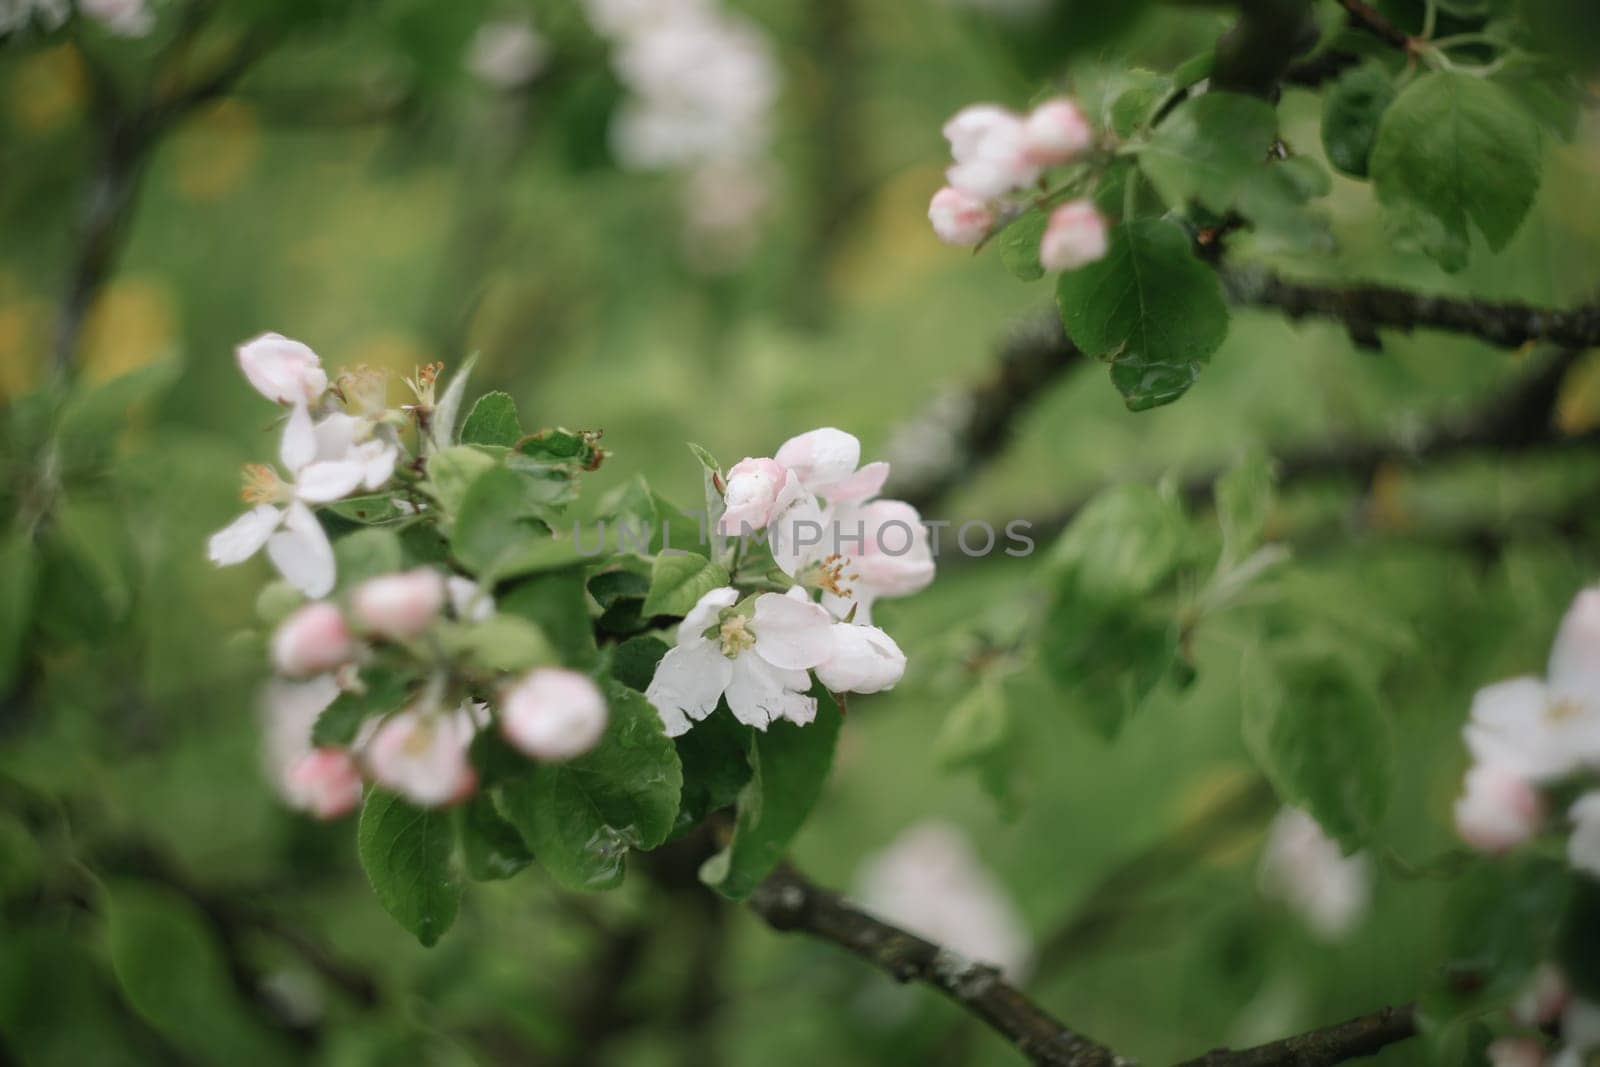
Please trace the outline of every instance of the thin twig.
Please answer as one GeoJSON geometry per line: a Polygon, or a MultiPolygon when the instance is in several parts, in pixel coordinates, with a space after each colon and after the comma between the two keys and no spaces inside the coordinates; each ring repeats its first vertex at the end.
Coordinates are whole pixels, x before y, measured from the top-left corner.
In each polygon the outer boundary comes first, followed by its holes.
{"type": "Polygon", "coordinates": [[[749,899],[750,906],[775,930],[801,932],[842,947],[900,982],[915,981],[930,985],[997,1031],[1033,1063],[1055,1067],[1131,1067],[1131,1061],[1066,1026],[1004,980],[995,968],[964,958],[954,952],[887,923],[851,905],[836,892],[818,887],[797,871],[785,865],[768,877],[749,899]]]}
{"type": "Polygon", "coordinates": [[[1415,1036],[1418,1032],[1414,1005],[1388,1008],[1334,1025],[1246,1050],[1217,1049],[1197,1058],[1185,1061],[1175,1067],[1330,1067],[1347,1061],[1374,1055],[1388,1046],[1415,1036]]]}
{"type": "Polygon", "coordinates": [[[1413,49],[1415,42],[1413,38],[1398,27],[1364,0],[1339,0],[1340,5],[1348,12],[1353,23],[1385,42],[1408,52],[1413,49]]]}

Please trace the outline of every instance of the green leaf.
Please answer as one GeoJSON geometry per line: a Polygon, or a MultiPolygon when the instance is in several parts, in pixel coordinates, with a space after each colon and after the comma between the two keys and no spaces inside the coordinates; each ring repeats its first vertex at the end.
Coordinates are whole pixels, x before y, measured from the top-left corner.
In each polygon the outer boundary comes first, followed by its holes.
{"type": "Polygon", "coordinates": [[[424,946],[432,946],[456,919],[463,887],[451,864],[455,841],[453,819],[448,811],[419,808],[392,794],[374,788],[367,793],[358,828],[358,852],[361,864],[383,908],[424,946]]]}
{"type": "Polygon", "coordinates": [[[650,850],[664,842],[674,826],[683,779],[679,757],[654,708],[640,694],[610,681],[604,684],[611,715],[606,732],[597,748],[567,763],[537,764],[527,776],[503,783],[498,796],[501,813],[516,827],[541,865],[563,886],[585,890],[613,888],[622,881],[626,853],[631,849],[650,850]]]}
{"type": "Polygon", "coordinates": [[[446,515],[452,518],[458,512],[471,485],[480,477],[497,466],[494,456],[477,447],[465,445],[442,449],[427,459],[428,478],[425,488],[446,515]]]}
{"type": "Polygon", "coordinates": [[[114,881],[106,887],[107,943],[111,964],[129,1005],[162,1036],[202,1062],[266,1064],[296,1062],[295,1050],[281,1037],[263,1026],[239,998],[237,984],[218,936],[207,917],[185,897],[165,887],[134,881],[114,881]]]}
{"type": "Polygon", "coordinates": [[[519,575],[570,565],[581,558],[573,538],[551,538],[544,520],[550,513],[525,476],[502,467],[481,472],[462,498],[451,535],[451,546],[456,557],[490,583],[519,575]]]}
{"type": "Polygon", "coordinates": [[[1481,1010],[1481,1005],[1501,1002],[1522,992],[1537,967],[1559,950],[1558,930],[1576,886],[1567,865],[1534,856],[1511,856],[1484,860],[1455,881],[1443,919],[1447,939],[1447,971],[1469,981],[1450,984],[1441,1013],[1447,1017],[1481,1010]]]}
{"type": "Polygon", "coordinates": [[[338,589],[348,590],[368,579],[395,572],[403,567],[403,554],[400,541],[393,531],[379,528],[369,528],[354,531],[334,543],[334,550],[338,589]]]}
{"type": "Polygon", "coordinates": [[[617,646],[611,660],[611,674],[620,683],[639,692],[645,691],[661,659],[670,650],[665,641],[653,635],[643,635],[631,638],[617,646]]]}
{"type": "Polygon", "coordinates": [[[1051,568],[1069,582],[1076,593],[1107,601],[1133,599],[1152,591],[1173,572],[1182,560],[1188,530],[1179,504],[1145,483],[1126,483],[1099,492],[1072,521],[1051,552],[1051,568]]]}
{"type": "Polygon", "coordinates": [[[1033,281],[1043,277],[1045,271],[1039,259],[1041,241],[1048,222],[1048,211],[1033,206],[1006,226],[996,240],[1001,261],[1012,274],[1022,281],[1033,281]]]}
{"type": "Polygon", "coordinates": [[[751,778],[739,793],[734,834],[727,847],[702,865],[700,879],[730,899],[741,900],[748,896],[781,861],[818,800],[831,768],[843,715],[820,683],[811,690],[818,703],[817,719],[804,727],[780,720],[752,736],[748,749],[751,778]]]}
{"type": "Polygon", "coordinates": [[[538,463],[560,468],[570,474],[597,469],[609,454],[597,444],[602,434],[598,431],[573,431],[561,428],[543,430],[515,441],[516,454],[538,463]]]}
{"type": "Polygon", "coordinates": [[[531,863],[533,858],[516,829],[500,815],[489,793],[480,791],[454,810],[465,869],[469,877],[478,881],[502,880],[513,876],[531,863]]]}
{"type": "Polygon", "coordinates": [[[1108,602],[1077,590],[1070,584],[1064,588],[1040,628],[1038,650],[1040,665],[1055,684],[1075,696],[1074,711],[1101,737],[1111,740],[1165,679],[1171,677],[1179,662],[1179,629],[1174,620],[1139,602],[1108,602]]]}
{"type": "Polygon", "coordinates": [[[151,404],[176,383],[182,371],[182,364],[173,358],[147,365],[97,385],[75,388],[63,404],[58,424],[58,441],[66,464],[74,469],[93,464],[106,456],[126,428],[134,411],[151,404]]]}
{"type": "Polygon", "coordinates": [[[699,522],[653,491],[641,474],[605,497],[599,514],[610,521],[617,551],[654,556],[668,547],[705,555],[709,550],[699,522]]]}
{"type": "Polygon", "coordinates": [[[1113,380],[1131,410],[1143,410],[1173,401],[1187,391],[1228,332],[1228,315],[1215,274],[1194,257],[1186,233],[1174,222],[1146,218],[1120,224],[1111,230],[1108,253],[1099,261],[1059,276],[1058,301],[1068,335],[1081,350],[1111,362],[1113,380]]]}
{"type": "Polygon", "coordinates": [[[523,435],[514,399],[504,391],[486,393],[475,402],[462,426],[461,435],[462,443],[514,447],[523,435]]]}
{"type": "Polygon", "coordinates": [[[692,609],[697,601],[708,592],[727,585],[730,577],[724,568],[702,556],[690,553],[664,553],[656,558],[652,571],[650,590],[642,609],[645,616],[669,615],[684,616],[692,609]]]}
{"type": "Polygon", "coordinates": [[[715,559],[720,556],[727,541],[717,530],[725,510],[724,494],[719,490],[720,469],[714,457],[704,448],[691,442],[688,446],[702,466],[703,493],[705,504],[704,526],[700,526],[705,544],[703,553],[715,559]]]}
{"type": "Polygon", "coordinates": [[[0,585],[0,695],[9,692],[20,668],[31,628],[35,591],[38,578],[37,563],[31,538],[26,531],[13,524],[0,542],[0,572],[7,577],[0,585]]]}
{"type": "Polygon", "coordinates": [[[947,716],[934,742],[934,753],[941,766],[949,771],[973,770],[981,786],[1009,819],[1020,813],[1016,776],[1019,761],[1011,709],[1006,698],[1003,680],[990,674],[984,676],[947,716]]]}
{"type": "Polygon", "coordinates": [[[588,671],[598,660],[582,570],[566,569],[536,575],[519,581],[501,594],[498,603],[499,612],[518,616],[537,624],[564,663],[588,671]]]}
{"type": "Polygon", "coordinates": [[[72,555],[83,571],[94,583],[110,619],[121,619],[132,602],[132,578],[127,546],[124,541],[126,527],[119,509],[106,500],[78,494],[62,499],[52,517],[55,535],[64,549],[72,555]]]}
{"type": "Polygon", "coordinates": [[[1119,138],[1130,138],[1147,124],[1156,108],[1168,95],[1173,87],[1170,78],[1155,72],[1139,68],[1132,68],[1119,74],[1115,80],[1120,90],[1115,89],[1106,110],[1106,123],[1119,138]]]}
{"type": "Polygon", "coordinates": [[[1140,166],[1163,199],[1176,208],[1192,199],[1219,216],[1231,210],[1239,199],[1241,188],[1263,168],[1277,132],[1277,116],[1272,107],[1260,98],[1216,90],[1185,101],[1163,120],[1140,155],[1140,166]]]}
{"type": "Polygon", "coordinates": [[[674,835],[686,833],[712,813],[734,805],[753,772],[748,755],[756,730],[738,722],[724,704],[714,713],[674,740],[683,767],[684,785],[674,835]]]}
{"type": "Polygon", "coordinates": [[[537,625],[519,616],[502,611],[482,621],[438,624],[437,636],[440,646],[451,655],[463,657],[484,670],[496,673],[520,673],[537,666],[550,664],[557,659],[545,632],[537,625]]]}
{"type": "Polygon", "coordinates": [[[1335,169],[1358,178],[1366,178],[1369,172],[1369,160],[1382,116],[1397,95],[1392,78],[1377,63],[1367,63],[1345,72],[1326,91],[1323,103],[1321,134],[1323,147],[1329,162],[1335,169]]]}
{"type": "Polygon", "coordinates": [[[343,690],[318,717],[312,728],[311,742],[315,747],[346,746],[353,742],[365,720],[370,716],[388,714],[399,710],[406,701],[411,679],[404,674],[374,666],[363,669],[360,674],[364,691],[343,690]]]}
{"type": "Polygon", "coordinates": [[[1273,502],[1273,474],[1271,465],[1264,455],[1255,454],[1239,462],[1218,480],[1215,487],[1216,512],[1223,539],[1223,560],[1230,563],[1242,560],[1262,542],[1273,502]]]}
{"type": "Polygon", "coordinates": [[[1469,222],[1477,227],[1493,251],[1503,249],[1513,237],[1534,201],[1542,177],[1541,139],[1537,126],[1529,122],[1514,98],[1495,84],[1467,74],[1437,71],[1418,78],[1402,92],[1384,114],[1369,163],[1375,190],[1393,227],[1416,241],[1444,270],[1457,271],[1465,266],[1470,245],[1469,222]]]}
{"type": "Polygon", "coordinates": [[[1369,685],[1336,659],[1319,653],[1291,653],[1272,661],[1258,651],[1246,657],[1241,667],[1244,740],[1248,749],[1285,802],[1304,809],[1349,853],[1366,841],[1387,809],[1395,772],[1390,725],[1369,685]]]}
{"type": "Polygon", "coordinates": [[[406,515],[396,506],[394,494],[382,493],[347,498],[325,505],[326,509],[341,518],[351,522],[366,525],[376,525],[393,521],[406,515]]]}

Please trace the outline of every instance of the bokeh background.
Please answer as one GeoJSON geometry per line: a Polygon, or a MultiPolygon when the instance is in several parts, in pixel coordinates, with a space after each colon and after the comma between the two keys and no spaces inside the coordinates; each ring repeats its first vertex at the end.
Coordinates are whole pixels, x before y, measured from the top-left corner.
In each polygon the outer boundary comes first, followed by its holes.
{"type": "MultiPolygon", "coordinates": [[[[614,457],[587,483],[586,502],[639,473],[684,505],[700,492],[689,440],[730,462],[821,424],[858,433],[868,455],[912,458],[1018,323],[1050,308],[1049,282],[1017,283],[996,260],[939,246],[924,217],[946,156],[939,125],[965,102],[1024,104],[1055,85],[1092,99],[1108,70],[1171,67],[1214,41],[1228,17],[1192,8],[953,0],[722,0],[743,64],[727,75],[735,146],[663,162],[649,132],[619,133],[654,68],[619,74],[618,35],[599,32],[575,2],[153,2],[154,29],[126,37],[78,16],[53,29],[46,11],[0,40],[0,397],[5,403],[6,621],[20,650],[0,715],[0,1056],[23,1063],[1008,1063],[1014,1054],[924,991],[899,989],[834,950],[774,935],[749,913],[640,870],[610,895],[575,899],[537,873],[471,889],[461,921],[436,949],[422,950],[378,908],[356,863],[352,822],[321,825],[284,811],[259,770],[257,564],[220,572],[204,562],[204,538],[235,515],[240,464],[269,458],[269,413],[236,373],[232,346],[266,329],[307,341],[332,366],[365,362],[399,372],[480,352],[476,385],[512,393],[526,425],[602,429],[614,457]],[[45,471],[28,400],[57,387],[56,341],[66,293],[82,266],[84,209],[104,171],[106,96],[137,108],[245,39],[263,52],[236,81],[176,119],[150,146],[118,253],[60,373],[82,391],[140,370],[167,383],[88,427],[81,450],[45,471]],[[183,56],[174,52],[192,8],[206,17],[183,56]]],[[[816,880],[848,889],[868,858],[928,818],[964,829],[1034,946],[1029,989],[1079,1028],[1149,1061],[1280,1035],[1412,997],[1441,959],[1440,883],[1418,868],[1450,845],[1449,806],[1466,760],[1456,733],[1477,685],[1538,668],[1564,604],[1595,572],[1596,537],[1581,508],[1600,482],[1600,456],[1581,442],[1600,422],[1600,365],[1580,360],[1563,381],[1552,448],[1514,457],[1479,453],[1286,486],[1272,529],[1295,545],[1289,618],[1333,619],[1384,664],[1384,704],[1400,736],[1400,789],[1375,851],[1372,914],[1334,946],[1257,890],[1256,859],[1271,812],[1238,736],[1238,638],[1222,624],[1198,642],[1196,685],[1145,706],[1112,745],[1027,668],[1006,683],[1029,736],[1007,812],[969,775],[941,770],[932,743],[986,641],[1025,616],[1035,560],[952,562],[927,593],[879,609],[912,661],[898,691],[853,702],[834,779],[796,852],[816,880]]],[[[1131,415],[1097,366],[1083,365],[1030,398],[1003,453],[970,472],[930,517],[1047,520],[1105,483],[1218,470],[1240,455],[1325,439],[1404,441],[1444,413],[1466,411],[1543,357],[1451,336],[1386,334],[1381,354],[1357,348],[1338,326],[1241,310],[1211,368],[1177,406],[1131,415]]],[[[1308,277],[1360,278],[1565,307],[1600,283],[1597,128],[1585,125],[1572,145],[1551,145],[1538,204],[1510,249],[1453,276],[1388,245],[1366,185],[1337,178],[1327,205],[1338,247],[1309,261],[1258,259],[1308,277]]],[[[1288,140],[1318,156],[1316,96],[1291,88],[1281,104],[1288,140]]],[[[1420,1050],[1397,1048],[1382,1063],[1416,1063],[1420,1050]]]]}

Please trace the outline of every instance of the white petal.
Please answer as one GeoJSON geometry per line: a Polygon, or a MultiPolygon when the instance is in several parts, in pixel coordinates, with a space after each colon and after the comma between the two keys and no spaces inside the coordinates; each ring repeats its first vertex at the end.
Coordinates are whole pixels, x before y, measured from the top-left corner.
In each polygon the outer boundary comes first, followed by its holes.
{"type": "Polygon", "coordinates": [[[284,467],[292,473],[298,472],[316,457],[317,443],[315,431],[308,409],[304,403],[295,403],[285,426],[280,445],[280,457],[284,467]]]}
{"type": "Polygon", "coordinates": [[[266,546],[269,557],[284,578],[311,598],[325,597],[334,587],[335,565],[332,547],[317,519],[304,505],[297,502],[289,507],[285,521],[285,530],[270,537],[266,546]]]}
{"type": "Polygon", "coordinates": [[[1553,644],[1549,663],[1548,676],[1551,688],[1557,699],[1574,699],[1589,705],[1600,705],[1600,586],[1580,592],[1564,617],[1553,644]]]}
{"type": "Polygon", "coordinates": [[[344,413],[335,413],[326,416],[315,425],[316,459],[323,460],[343,459],[353,449],[365,426],[366,420],[344,413]]]}
{"type": "Polygon", "coordinates": [[[878,495],[890,474],[890,466],[887,462],[877,461],[866,465],[852,475],[818,490],[830,503],[865,500],[878,495]]]}
{"type": "Polygon", "coordinates": [[[295,495],[300,500],[311,503],[324,503],[340,499],[348,495],[361,485],[366,475],[365,464],[356,460],[314,462],[300,470],[295,486],[295,495]]]}
{"type": "Polygon", "coordinates": [[[702,641],[698,646],[680,647],[671,650],[662,658],[646,691],[646,698],[659,712],[668,736],[678,736],[689,729],[690,722],[704,719],[715,708],[733,673],[734,665],[713,645],[702,641]]]}
{"type": "Polygon", "coordinates": [[[1525,677],[1502,682],[1480,689],[1474,698],[1465,737],[1469,749],[1478,762],[1497,765],[1532,782],[1542,782],[1565,775],[1577,766],[1580,755],[1570,749],[1560,729],[1560,720],[1548,716],[1549,694],[1543,682],[1535,678],[1525,677]]]}
{"type": "Polygon", "coordinates": [[[254,555],[267,541],[280,522],[282,517],[278,508],[267,504],[263,504],[242,515],[225,528],[212,535],[208,544],[208,558],[218,566],[236,564],[254,555]]]}
{"type": "Polygon", "coordinates": [[[731,587],[724,587],[707,592],[699,599],[680,624],[677,633],[678,648],[692,648],[706,642],[701,632],[712,625],[720,611],[734,605],[738,599],[738,591],[731,587]]]}
{"type": "Polygon", "coordinates": [[[363,487],[370,491],[376,491],[389,481],[392,476],[397,462],[398,452],[393,446],[377,442],[371,442],[365,449],[363,487]]]}
{"type": "Polygon", "coordinates": [[[883,631],[877,627],[839,623],[831,628],[836,649],[830,658],[816,668],[817,678],[833,692],[873,693],[892,688],[904,675],[907,660],[899,646],[883,631]]]}
{"type": "Polygon", "coordinates": [[[756,639],[755,651],[764,659],[780,669],[803,670],[822,662],[833,654],[832,619],[825,608],[811,601],[774,593],[766,593],[757,598],[752,624],[756,639]]]}
{"type": "Polygon", "coordinates": [[[860,443],[853,435],[830,427],[814,430],[790,439],[781,446],[774,457],[778,463],[796,473],[805,487],[816,491],[818,486],[841,482],[854,472],[860,460],[860,443]]]}
{"type": "Polygon", "coordinates": [[[1568,858],[1574,868],[1600,878],[1600,792],[1591,792],[1579,798],[1568,811],[1575,826],[1568,842],[1568,858]]]}
{"type": "Polygon", "coordinates": [[[831,552],[823,550],[828,539],[827,526],[815,496],[804,487],[798,474],[790,471],[777,499],[768,528],[768,540],[774,560],[785,573],[792,577],[806,564],[831,552]]]}
{"type": "Polygon", "coordinates": [[[740,722],[764,730],[771,721],[785,719],[804,726],[815,718],[816,700],[804,693],[809,687],[809,678],[804,670],[785,670],[772,665],[760,656],[746,652],[732,663],[732,677],[725,691],[729,707],[740,722]]]}

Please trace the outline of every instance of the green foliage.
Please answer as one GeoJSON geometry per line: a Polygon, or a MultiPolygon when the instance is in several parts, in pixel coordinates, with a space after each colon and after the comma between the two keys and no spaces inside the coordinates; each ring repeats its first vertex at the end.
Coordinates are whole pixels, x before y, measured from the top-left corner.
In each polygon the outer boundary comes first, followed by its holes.
{"type": "Polygon", "coordinates": [[[454,820],[448,811],[418,808],[390,793],[375,788],[368,791],[361,813],[357,837],[359,859],[380,904],[400,925],[413,934],[423,946],[433,946],[456,919],[463,887],[454,867],[455,833],[454,820]]]}
{"type": "Polygon", "coordinates": [[[714,713],[674,740],[683,767],[684,787],[674,835],[684,833],[696,826],[712,813],[734,805],[742,791],[751,780],[753,770],[748,754],[756,741],[756,730],[738,722],[723,702],[714,713]]]}
{"type": "Polygon", "coordinates": [[[1165,220],[1139,219],[1113,227],[1106,258],[1060,276],[1056,294],[1067,332],[1080,350],[1110,363],[1112,379],[1131,410],[1140,411],[1174,401],[1186,392],[1227,334],[1228,315],[1215,275],[1194,257],[1188,238],[1180,226],[1165,220]]]}
{"type": "Polygon", "coordinates": [[[1034,281],[1044,276],[1045,270],[1039,260],[1040,243],[1048,222],[1049,210],[1032,206],[1008,224],[996,240],[1001,260],[1014,276],[1023,281],[1034,281]]]}
{"type": "Polygon", "coordinates": [[[31,536],[23,529],[11,527],[0,542],[0,568],[8,578],[0,587],[0,693],[8,692],[15,679],[23,658],[25,644],[31,625],[34,592],[37,580],[36,560],[31,536]]]}
{"type": "Polygon", "coordinates": [[[1003,679],[986,675],[948,714],[935,739],[934,752],[942,767],[950,771],[970,770],[975,773],[982,788],[1010,819],[1021,813],[1016,780],[1018,763],[1017,736],[1011,708],[1006,696],[1003,679]]]}
{"type": "Polygon", "coordinates": [[[1456,272],[1466,266],[1470,244],[1469,224],[1476,227],[1493,251],[1508,245],[1532,205],[1542,177],[1541,134],[1509,94],[1494,83],[1467,74],[1444,71],[1426,74],[1412,82],[1384,113],[1371,154],[1370,168],[1374,187],[1392,226],[1415,242],[1444,269],[1456,272]]]}
{"type": "Polygon", "coordinates": [[[563,663],[582,670],[591,669],[598,657],[582,571],[571,567],[564,569],[554,569],[522,579],[503,592],[498,601],[499,610],[504,614],[518,616],[537,626],[563,663]]]}
{"type": "Polygon", "coordinates": [[[466,444],[514,447],[523,436],[514,399],[508,394],[496,391],[485,394],[475,402],[462,426],[461,441],[466,444]]]}
{"type": "Polygon", "coordinates": [[[1269,656],[1258,652],[1247,657],[1241,669],[1244,738],[1249,751],[1285,802],[1306,809],[1349,853],[1368,839],[1388,808],[1395,772],[1391,726],[1369,683],[1344,664],[1316,653],[1287,650],[1269,656]]]}
{"type": "Polygon", "coordinates": [[[378,528],[358,529],[334,543],[334,552],[338,585],[341,590],[349,590],[372,578],[393,573],[401,569],[404,563],[404,555],[400,540],[392,530],[378,528]]]}
{"type": "Polygon", "coordinates": [[[1378,64],[1369,63],[1351,69],[1339,77],[1324,94],[1321,135],[1324,150],[1329,162],[1340,172],[1364,179],[1369,174],[1369,160],[1383,115],[1396,96],[1394,82],[1378,64]]]}
{"type": "Polygon", "coordinates": [[[734,834],[727,847],[702,865],[701,880],[728,898],[739,901],[747,897],[780,862],[814,806],[827,779],[842,722],[841,711],[820,683],[812,689],[818,704],[816,720],[803,728],[782,720],[753,735],[747,748],[751,777],[738,794],[734,834]]]}
{"type": "Polygon", "coordinates": [[[1272,468],[1265,456],[1253,455],[1234,466],[1217,481],[1215,488],[1215,506],[1223,540],[1222,559],[1224,563],[1238,562],[1259,546],[1263,539],[1274,502],[1272,468]]]}
{"type": "Polygon", "coordinates": [[[460,843],[464,869],[469,877],[477,881],[503,880],[515,876],[534,860],[517,830],[501,816],[490,794],[481,790],[454,809],[457,835],[460,843]]]}
{"type": "Polygon", "coordinates": [[[1084,507],[1051,550],[1050,565],[1062,584],[1078,594],[1108,601],[1138,598],[1152,591],[1178,567],[1185,549],[1186,525],[1180,506],[1159,490],[1144,483],[1127,483],[1101,491],[1084,507]]]}
{"type": "Polygon", "coordinates": [[[388,714],[399,710],[405,702],[410,682],[406,674],[376,666],[370,666],[360,670],[359,679],[362,689],[344,689],[319,716],[312,729],[311,741],[314,746],[347,746],[354,741],[362,725],[370,716],[388,714]]]}
{"type": "Polygon", "coordinates": [[[639,693],[612,682],[605,687],[611,715],[606,732],[596,749],[565,763],[538,764],[525,776],[503,784],[498,799],[501,813],[519,832],[543,868],[562,885],[583,890],[611,889],[622,882],[625,857],[630,849],[651,850],[667,839],[675,824],[683,782],[683,770],[672,741],[665,736],[659,716],[639,693]]]}
{"type": "Polygon", "coordinates": [[[450,539],[454,555],[490,583],[568,566],[582,559],[574,539],[550,537],[546,523],[554,514],[537,481],[529,475],[497,466],[478,475],[464,494],[450,539]]]}
{"type": "Polygon", "coordinates": [[[645,616],[668,615],[685,616],[704,594],[727,585],[729,577],[726,569],[702,556],[689,553],[665,554],[656,557],[653,567],[649,592],[642,609],[645,616]]]}

